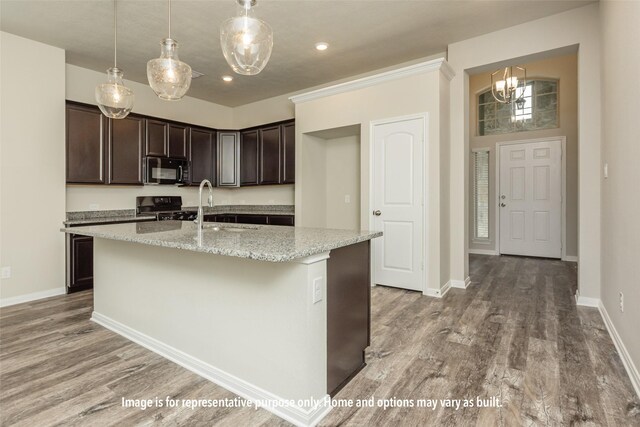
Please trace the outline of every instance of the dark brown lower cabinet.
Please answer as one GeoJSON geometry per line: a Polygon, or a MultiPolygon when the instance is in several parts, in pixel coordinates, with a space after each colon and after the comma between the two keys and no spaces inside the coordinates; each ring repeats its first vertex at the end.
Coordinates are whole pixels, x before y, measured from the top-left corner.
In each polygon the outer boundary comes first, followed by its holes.
{"type": "Polygon", "coordinates": [[[67,293],[70,293],[82,290],[93,288],[93,237],[70,234],[68,241],[68,262],[67,293]]]}
{"type": "Polygon", "coordinates": [[[326,288],[327,300],[327,392],[332,397],[345,385],[366,365],[364,351],[370,344],[370,241],[356,244],[332,250],[327,261],[327,284],[326,288]]]}
{"type": "Polygon", "coordinates": [[[294,215],[266,215],[244,214],[210,214],[205,216],[204,221],[207,222],[233,223],[250,224],[261,224],[289,226],[294,226],[294,215]]]}
{"type": "Polygon", "coordinates": [[[268,216],[264,215],[237,215],[236,217],[236,221],[237,223],[248,224],[264,224],[264,225],[268,224],[268,216]]]}
{"type": "Polygon", "coordinates": [[[294,216],[292,215],[271,215],[273,216],[269,216],[268,221],[269,225],[295,226],[294,225],[294,216]]]}

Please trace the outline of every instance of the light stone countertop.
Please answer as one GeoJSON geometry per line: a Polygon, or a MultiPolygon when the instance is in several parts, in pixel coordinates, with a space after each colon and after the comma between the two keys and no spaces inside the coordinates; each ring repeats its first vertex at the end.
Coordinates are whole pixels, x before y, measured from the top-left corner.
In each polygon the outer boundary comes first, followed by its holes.
{"type": "Polygon", "coordinates": [[[201,244],[196,241],[197,231],[196,224],[190,221],[155,221],[151,222],[127,223],[65,228],[60,230],[64,232],[101,238],[200,252],[274,262],[286,262],[318,254],[342,247],[358,243],[382,236],[382,232],[263,225],[206,223],[201,244]],[[218,232],[214,227],[220,227],[218,232]]]}
{"type": "Polygon", "coordinates": [[[158,219],[154,216],[144,215],[139,216],[131,215],[124,215],[120,216],[114,216],[98,217],[79,219],[70,219],[66,220],[63,224],[67,226],[78,226],[86,224],[107,224],[121,222],[134,222],[151,221],[155,221],[158,219]]]}

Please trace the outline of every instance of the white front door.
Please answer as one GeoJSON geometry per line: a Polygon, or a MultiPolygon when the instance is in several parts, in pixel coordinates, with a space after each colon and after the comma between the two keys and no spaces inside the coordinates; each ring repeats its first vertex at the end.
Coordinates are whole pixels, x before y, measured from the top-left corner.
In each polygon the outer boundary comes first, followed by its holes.
{"type": "Polygon", "coordinates": [[[556,258],[561,258],[562,252],[562,145],[561,140],[550,140],[548,141],[502,145],[500,149],[500,164],[498,201],[500,236],[500,253],[504,254],[556,258]]]}
{"type": "Polygon", "coordinates": [[[383,237],[373,240],[373,280],[376,284],[423,291],[423,207],[424,131],[425,123],[423,118],[418,118],[378,124],[373,127],[373,162],[372,229],[383,231],[383,237]]]}

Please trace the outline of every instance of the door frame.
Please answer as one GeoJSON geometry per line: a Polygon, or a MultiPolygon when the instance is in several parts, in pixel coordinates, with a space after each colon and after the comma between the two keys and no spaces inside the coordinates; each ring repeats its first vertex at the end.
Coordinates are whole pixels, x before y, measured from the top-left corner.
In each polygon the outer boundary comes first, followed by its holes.
{"type": "Polygon", "coordinates": [[[501,209],[498,209],[499,205],[500,183],[500,152],[502,146],[524,144],[529,143],[548,142],[560,140],[561,146],[561,261],[567,261],[566,250],[566,136],[558,136],[554,137],[549,137],[509,141],[500,142],[496,143],[495,189],[495,197],[496,203],[493,209],[496,209],[495,222],[496,255],[501,255],[500,248],[500,215],[501,209]]]}
{"type": "MultiPolygon", "coordinates": [[[[422,119],[423,123],[423,133],[422,186],[422,224],[423,228],[422,239],[422,279],[421,290],[424,295],[427,295],[428,288],[429,254],[429,249],[428,245],[429,239],[428,219],[429,207],[429,200],[425,195],[427,194],[429,181],[428,167],[429,155],[429,137],[428,133],[429,125],[429,112],[418,113],[375,120],[370,121],[369,126],[369,207],[368,214],[369,218],[369,229],[372,229],[372,223],[371,216],[374,209],[374,151],[374,130],[375,126],[418,119],[422,119]]],[[[374,268],[374,262],[371,262],[370,269],[370,273],[371,287],[375,286],[374,268]]],[[[375,253],[372,249],[372,261],[375,261],[375,253]]]]}

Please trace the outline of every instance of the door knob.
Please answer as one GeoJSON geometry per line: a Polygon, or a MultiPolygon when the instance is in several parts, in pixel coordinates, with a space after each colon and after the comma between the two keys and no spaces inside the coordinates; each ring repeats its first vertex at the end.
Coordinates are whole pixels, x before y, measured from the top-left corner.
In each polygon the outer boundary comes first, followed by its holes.
{"type": "Polygon", "coordinates": [[[500,206],[502,207],[506,207],[506,204],[505,203],[501,203],[500,206]]]}
{"type": "Polygon", "coordinates": [[[375,210],[374,212],[373,210],[373,214],[376,216],[379,216],[383,213],[379,210],[375,210]]]}

